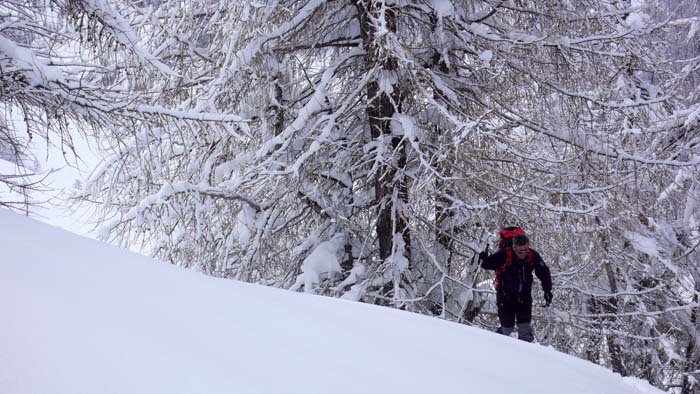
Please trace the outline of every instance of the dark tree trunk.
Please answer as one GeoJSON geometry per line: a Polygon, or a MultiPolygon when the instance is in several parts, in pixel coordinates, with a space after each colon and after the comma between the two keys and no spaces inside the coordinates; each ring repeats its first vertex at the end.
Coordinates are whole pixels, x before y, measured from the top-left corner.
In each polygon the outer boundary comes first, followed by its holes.
{"type": "MultiPolygon", "coordinates": [[[[376,226],[379,246],[379,257],[384,260],[393,254],[394,244],[394,234],[400,233],[405,241],[405,251],[400,251],[408,257],[410,248],[410,236],[402,205],[408,202],[408,190],[404,171],[407,159],[406,147],[401,136],[392,134],[391,121],[400,108],[401,96],[398,86],[394,86],[393,93],[380,90],[379,80],[375,79],[367,85],[367,113],[371,136],[374,140],[389,139],[391,148],[374,177],[375,199],[378,209],[378,218],[376,226]]],[[[378,18],[379,3],[374,1],[363,1],[359,0],[355,2],[359,12],[362,39],[366,53],[366,62],[368,70],[379,66],[383,71],[396,74],[399,70],[396,58],[385,53],[378,43],[376,27],[372,22],[372,18],[378,18]]],[[[385,24],[389,32],[395,33],[397,25],[396,5],[381,3],[385,8],[383,13],[385,24]]]]}

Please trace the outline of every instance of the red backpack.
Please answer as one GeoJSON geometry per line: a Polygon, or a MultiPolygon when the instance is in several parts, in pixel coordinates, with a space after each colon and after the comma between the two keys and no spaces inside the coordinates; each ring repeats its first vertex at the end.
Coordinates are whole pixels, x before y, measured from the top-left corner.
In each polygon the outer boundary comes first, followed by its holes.
{"type": "MultiPolygon", "coordinates": [[[[506,259],[504,264],[495,271],[495,288],[499,289],[499,275],[512,263],[513,257],[512,244],[513,246],[513,238],[517,235],[526,235],[525,231],[519,227],[506,227],[499,230],[500,239],[499,240],[499,251],[505,249],[506,249],[506,259]]],[[[534,252],[529,248],[527,256],[528,265],[534,268],[534,252]]]]}
{"type": "Polygon", "coordinates": [[[505,248],[511,247],[513,242],[513,238],[517,235],[526,235],[525,231],[519,227],[506,227],[500,229],[499,232],[500,237],[499,244],[499,251],[505,248]]]}

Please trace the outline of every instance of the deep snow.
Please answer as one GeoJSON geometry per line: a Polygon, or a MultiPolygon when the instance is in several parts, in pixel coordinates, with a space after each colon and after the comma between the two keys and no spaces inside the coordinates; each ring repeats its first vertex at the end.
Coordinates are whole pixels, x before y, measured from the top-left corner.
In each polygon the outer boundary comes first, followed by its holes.
{"type": "Polygon", "coordinates": [[[7,394],[137,394],[332,393],[435,394],[439,393],[538,394],[661,394],[641,380],[620,377],[601,367],[534,344],[525,343],[471,327],[401,311],[209,277],[78,236],[0,208],[0,393],[7,394]]]}

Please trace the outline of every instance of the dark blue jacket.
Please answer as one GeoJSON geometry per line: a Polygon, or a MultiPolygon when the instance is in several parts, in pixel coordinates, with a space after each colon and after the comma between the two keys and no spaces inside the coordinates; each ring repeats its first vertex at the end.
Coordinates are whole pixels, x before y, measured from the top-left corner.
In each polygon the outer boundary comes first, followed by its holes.
{"type": "MultiPolygon", "coordinates": [[[[499,273],[497,278],[498,284],[497,292],[499,297],[506,301],[532,303],[532,298],[531,294],[533,281],[533,271],[540,281],[544,292],[551,292],[552,288],[552,283],[550,271],[548,267],[543,261],[539,253],[531,249],[532,255],[532,264],[529,263],[527,257],[521,261],[512,250],[512,262],[499,273]]],[[[481,268],[488,270],[499,270],[506,264],[508,249],[504,248],[496,253],[489,256],[481,262],[481,268]]]]}

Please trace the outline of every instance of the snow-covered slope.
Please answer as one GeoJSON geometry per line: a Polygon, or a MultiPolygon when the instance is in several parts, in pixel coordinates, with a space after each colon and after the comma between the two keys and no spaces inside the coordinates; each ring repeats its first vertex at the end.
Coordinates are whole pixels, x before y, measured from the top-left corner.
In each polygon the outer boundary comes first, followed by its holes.
{"type": "Polygon", "coordinates": [[[60,230],[0,209],[0,393],[83,394],[143,394],[372,393],[603,394],[660,394],[640,380],[624,379],[603,368],[537,345],[529,344],[470,327],[395,310],[207,277],[60,230]]]}

